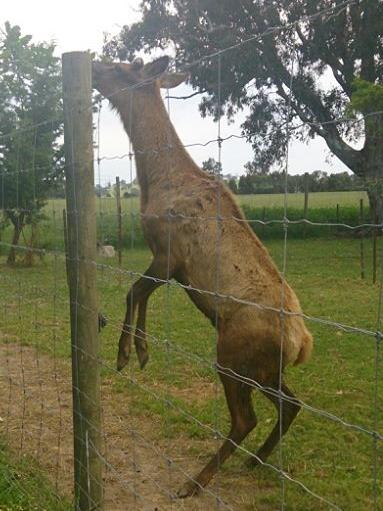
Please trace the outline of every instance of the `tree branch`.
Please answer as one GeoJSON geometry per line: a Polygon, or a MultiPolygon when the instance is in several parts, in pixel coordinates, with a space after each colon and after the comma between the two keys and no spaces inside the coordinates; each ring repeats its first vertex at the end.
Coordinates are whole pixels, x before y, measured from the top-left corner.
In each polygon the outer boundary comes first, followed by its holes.
{"type": "MultiPolygon", "coordinates": [[[[309,107],[317,119],[317,124],[320,125],[321,133],[319,133],[325,140],[330,150],[354,172],[357,174],[361,172],[362,155],[360,151],[354,149],[345,142],[344,142],[339,133],[334,122],[335,120],[328,108],[324,106],[319,96],[306,84],[302,78],[291,76],[291,73],[282,62],[276,51],[275,45],[270,44],[270,37],[265,42],[264,47],[267,54],[267,58],[272,62],[277,75],[281,77],[281,82],[289,89],[291,88],[296,99],[295,104],[298,109],[297,113],[304,123],[308,120],[298,106],[300,101],[309,107]]],[[[313,130],[319,130],[318,126],[313,126],[313,130]]],[[[282,98],[287,99],[285,94],[282,98]]]]}
{"type": "Polygon", "coordinates": [[[189,99],[197,95],[206,93],[207,91],[208,93],[207,89],[204,89],[200,91],[197,91],[189,95],[185,96],[173,96],[169,95],[165,96],[165,99],[177,99],[184,100],[189,99]]]}
{"type": "MultiPolygon", "coordinates": [[[[331,69],[334,77],[338,83],[350,98],[351,96],[351,87],[347,83],[344,77],[344,66],[342,66],[339,60],[335,58],[324,44],[320,48],[322,55],[322,59],[331,69]]],[[[301,41],[303,46],[307,49],[310,45],[310,41],[306,39],[299,25],[297,25],[296,29],[298,36],[301,41]]]]}
{"type": "Polygon", "coordinates": [[[292,107],[296,113],[303,122],[308,124],[313,131],[314,131],[320,136],[324,137],[324,133],[322,130],[320,125],[316,123],[305,114],[303,110],[296,101],[292,100],[291,102],[288,95],[284,90],[280,81],[277,86],[278,88],[278,93],[288,104],[289,100],[292,107]]]}

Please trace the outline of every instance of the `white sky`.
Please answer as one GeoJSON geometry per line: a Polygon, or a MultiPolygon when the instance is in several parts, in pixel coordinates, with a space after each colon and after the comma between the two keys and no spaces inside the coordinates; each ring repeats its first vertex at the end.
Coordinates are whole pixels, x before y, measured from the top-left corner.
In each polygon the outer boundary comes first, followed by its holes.
{"type": "MultiPolygon", "coordinates": [[[[104,33],[117,34],[123,25],[131,23],[139,19],[139,0],[111,0],[98,7],[97,2],[86,0],[70,0],[60,3],[49,0],[1,0],[0,23],[2,28],[6,20],[20,26],[23,34],[31,34],[35,41],[55,41],[57,45],[57,56],[64,52],[89,50],[100,52],[102,47],[104,33]]],[[[184,144],[208,141],[217,137],[217,125],[210,119],[201,119],[198,110],[199,96],[186,101],[178,100],[171,100],[171,118],[184,144]]],[[[318,138],[306,145],[295,141],[290,146],[289,173],[293,174],[316,170],[324,170],[328,172],[339,172],[347,169],[336,157],[331,157],[326,145],[322,139],[318,138]]],[[[105,106],[102,111],[100,137],[100,156],[120,155],[127,152],[128,141],[118,117],[105,106]]],[[[223,173],[240,174],[244,172],[243,165],[253,157],[250,145],[243,140],[224,141],[222,155],[223,173]]],[[[103,162],[101,170],[102,182],[113,181],[116,174],[129,182],[128,162],[124,160],[103,162]]],[[[193,148],[189,150],[195,160],[200,164],[211,156],[217,158],[217,148],[214,143],[204,148],[193,148]]],[[[240,134],[240,116],[234,124],[227,125],[223,118],[222,122],[222,137],[232,134],[240,134]]],[[[172,95],[188,95],[192,90],[184,85],[172,90],[172,95]]]]}

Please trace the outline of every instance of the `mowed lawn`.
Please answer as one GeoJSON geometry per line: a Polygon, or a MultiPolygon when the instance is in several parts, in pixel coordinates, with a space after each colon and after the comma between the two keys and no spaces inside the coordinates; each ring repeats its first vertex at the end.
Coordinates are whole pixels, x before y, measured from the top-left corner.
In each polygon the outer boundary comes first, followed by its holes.
{"type": "MultiPolygon", "coordinates": [[[[277,450],[268,461],[278,468],[281,454],[284,469],[292,480],[284,479],[285,510],[310,511],[337,509],[353,511],[382,509],[383,460],[381,443],[375,442],[370,432],[377,428],[382,432],[382,404],[383,394],[381,357],[374,337],[353,333],[312,320],[306,323],[314,335],[315,349],[309,364],[288,368],[285,379],[299,398],[318,411],[304,408],[283,441],[282,452],[277,450]],[[373,488],[378,502],[374,508],[373,488]]],[[[119,377],[114,370],[117,343],[127,288],[148,265],[151,257],[147,249],[134,249],[123,252],[123,271],[118,271],[115,260],[101,260],[98,269],[100,308],[108,317],[109,323],[101,335],[103,372],[118,399],[124,404],[129,396],[129,413],[155,423],[152,434],[156,443],[166,442],[180,446],[202,466],[212,453],[212,428],[227,433],[230,425],[222,388],[213,369],[216,335],[209,322],[195,309],[182,289],[175,285],[164,286],[155,292],[149,303],[147,327],[149,334],[150,361],[144,371],[139,370],[134,353],[125,377],[119,377]]],[[[287,240],[287,277],[299,296],[304,312],[310,316],[375,332],[377,325],[380,285],[371,283],[371,240],[365,240],[366,264],[366,280],[360,280],[359,255],[360,241],[355,239],[287,240]]],[[[69,357],[68,299],[65,274],[65,263],[61,255],[48,254],[32,268],[7,268],[4,255],[0,260],[0,330],[10,342],[21,342],[65,358],[69,357]]],[[[241,492],[241,510],[279,510],[282,492],[280,477],[274,469],[263,467],[252,470],[245,466],[247,453],[238,450],[221,470],[234,481],[233,495],[241,492]]],[[[261,394],[254,393],[254,403],[259,421],[257,428],[244,442],[245,449],[254,452],[270,430],[275,418],[275,410],[261,394]]],[[[281,241],[268,241],[267,247],[281,268],[284,246],[281,241]]]]}

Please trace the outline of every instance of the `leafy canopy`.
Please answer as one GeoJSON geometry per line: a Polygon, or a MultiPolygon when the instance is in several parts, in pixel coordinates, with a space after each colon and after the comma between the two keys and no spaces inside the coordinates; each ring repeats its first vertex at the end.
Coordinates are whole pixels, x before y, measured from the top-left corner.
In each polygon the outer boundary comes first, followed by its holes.
{"type": "Polygon", "coordinates": [[[319,135],[324,138],[330,150],[353,171],[362,177],[372,171],[368,127],[363,132],[366,142],[362,149],[356,149],[351,142],[362,134],[353,123],[341,121],[348,114],[346,109],[352,95],[354,78],[358,77],[372,84],[383,84],[383,2],[371,0],[145,0],[141,1],[142,21],[123,28],[118,36],[110,39],[105,45],[104,52],[108,57],[124,59],[131,58],[137,50],[150,51],[155,48],[172,49],[178,66],[183,68],[188,64],[191,85],[205,93],[200,106],[202,114],[217,115],[217,99],[220,92],[223,110],[230,118],[240,109],[247,108],[249,113],[242,129],[254,147],[254,167],[268,169],[286,155],[287,140],[286,123],[291,123],[293,137],[303,140],[319,135]],[[222,82],[218,91],[218,56],[203,58],[248,39],[252,39],[220,55],[222,82]]]}
{"type": "Polygon", "coordinates": [[[28,223],[36,220],[50,190],[61,178],[61,169],[60,162],[62,155],[59,138],[62,133],[61,108],[61,70],[59,59],[54,56],[54,43],[33,43],[31,35],[22,35],[20,28],[7,22],[0,34],[0,122],[0,208],[13,223],[28,223]]]}

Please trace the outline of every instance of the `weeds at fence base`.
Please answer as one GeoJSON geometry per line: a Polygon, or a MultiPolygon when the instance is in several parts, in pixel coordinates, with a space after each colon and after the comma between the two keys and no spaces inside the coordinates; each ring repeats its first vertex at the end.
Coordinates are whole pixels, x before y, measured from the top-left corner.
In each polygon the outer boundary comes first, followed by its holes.
{"type": "Polygon", "coordinates": [[[51,484],[42,473],[42,471],[33,459],[29,456],[18,457],[16,453],[5,447],[4,438],[0,438],[0,511],[70,511],[71,507],[69,500],[64,501],[60,498],[55,498],[54,491],[51,484]]]}

